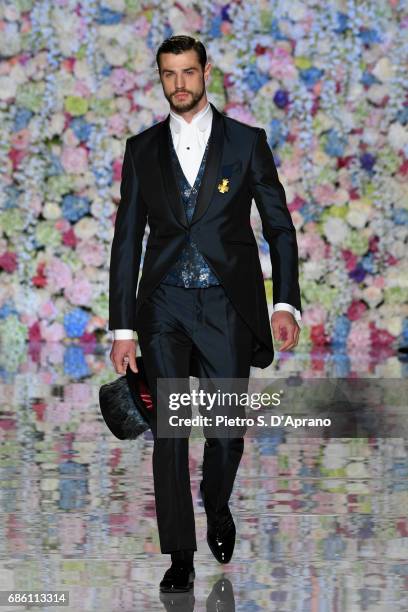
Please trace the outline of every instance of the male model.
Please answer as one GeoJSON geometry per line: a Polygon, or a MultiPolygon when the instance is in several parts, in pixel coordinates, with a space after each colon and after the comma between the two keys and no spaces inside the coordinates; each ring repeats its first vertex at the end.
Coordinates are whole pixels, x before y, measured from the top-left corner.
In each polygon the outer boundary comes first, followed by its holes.
{"type": "MultiPolygon", "coordinates": [[[[264,129],[247,125],[224,115],[207,100],[205,86],[211,68],[202,42],[187,36],[174,36],[161,43],[156,58],[164,94],[170,105],[170,113],[165,120],[127,139],[122,172],[121,199],[116,218],[110,265],[109,304],[109,329],[115,330],[111,358],[117,373],[125,374],[126,362],[136,372],[134,329],[136,331],[151,392],[155,403],[157,378],[248,378],[251,365],[264,368],[272,362],[274,355],[270,325],[276,338],[286,340],[279,350],[290,350],[297,344],[300,331],[301,305],[298,278],[298,253],[295,231],[264,129]],[[263,277],[256,241],[250,223],[250,210],[253,197],[261,217],[264,237],[269,244],[272,268],[274,310],[270,324],[263,277]],[[143,238],[147,221],[150,228],[140,283],[136,294],[143,238]]],[[[161,552],[171,554],[172,563],[160,584],[161,591],[183,591],[191,588],[195,575],[192,555],[197,549],[189,470],[188,438],[164,438],[156,435],[156,417],[152,417],[152,429],[154,438],[153,467],[156,508],[161,552]]],[[[206,437],[203,461],[203,477],[200,488],[207,517],[207,542],[219,563],[227,563],[232,555],[235,542],[235,525],[228,503],[244,446],[244,437],[206,437]]]]}

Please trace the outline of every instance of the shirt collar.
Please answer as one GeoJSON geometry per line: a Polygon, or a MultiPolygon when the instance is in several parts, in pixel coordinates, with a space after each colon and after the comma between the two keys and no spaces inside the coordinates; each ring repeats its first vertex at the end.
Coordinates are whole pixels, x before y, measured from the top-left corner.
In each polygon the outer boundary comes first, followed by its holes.
{"type": "Polygon", "coordinates": [[[212,110],[211,106],[208,101],[206,106],[193,116],[191,123],[189,123],[180,115],[176,113],[170,108],[170,123],[171,127],[176,133],[180,132],[183,127],[189,127],[195,125],[200,131],[204,132],[208,126],[211,122],[212,116],[212,110]]]}

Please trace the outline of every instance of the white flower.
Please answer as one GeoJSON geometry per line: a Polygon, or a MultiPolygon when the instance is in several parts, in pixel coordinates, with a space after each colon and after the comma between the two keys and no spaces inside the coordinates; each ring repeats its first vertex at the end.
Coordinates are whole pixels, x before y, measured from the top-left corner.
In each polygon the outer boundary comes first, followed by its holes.
{"type": "Polygon", "coordinates": [[[50,220],[55,219],[57,219],[61,217],[61,209],[59,205],[53,202],[46,202],[42,210],[42,214],[45,218],[50,220]]]}
{"type": "Polygon", "coordinates": [[[395,70],[388,57],[382,57],[371,71],[373,75],[379,79],[383,83],[390,81],[394,76],[395,70]]]}
{"type": "Polygon", "coordinates": [[[360,297],[364,300],[369,304],[370,308],[374,308],[382,301],[383,297],[383,290],[379,287],[373,285],[364,288],[360,293],[360,297]]]}
{"type": "Polygon", "coordinates": [[[340,245],[343,243],[349,232],[348,226],[342,219],[335,217],[331,217],[325,221],[323,226],[326,239],[332,244],[336,245],[340,245]]]}
{"type": "Polygon", "coordinates": [[[16,97],[17,87],[17,83],[9,76],[0,76],[0,99],[5,100],[16,97]]]}
{"type": "Polygon", "coordinates": [[[87,239],[99,234],[98,233],[100,226],[96,219],[92,219],[88,217],[83,217],[75,224],[74,229],[76,235],[81,239],[87,239]]]}
{"type": "Polygon", "coordinates": [[[402,125],[398,123],[393,123],[389,126],[388,133],[388,140],[392,147],[396,150],[402,149],[408,145],[408,132],[407,127],[402,125]]]}

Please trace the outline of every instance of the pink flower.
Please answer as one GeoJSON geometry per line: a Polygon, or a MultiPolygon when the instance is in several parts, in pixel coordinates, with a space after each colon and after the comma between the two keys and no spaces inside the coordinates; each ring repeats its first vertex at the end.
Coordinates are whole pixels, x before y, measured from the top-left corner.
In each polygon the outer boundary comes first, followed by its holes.
{"type": "Polygon", "coordinates": [[[102,244],[96,241],[90,241],[80,240],[77,246],[76,251],[79,256],[84,264],[88,266],[101,266],[105,261],[105,253],[104,248],[102,244]]]}
{"type": "Polygon", "coordinates": [[[318,304],[311,307],[307,307],[302,314],[302,320],[304,324],[308,326],[321,325],[325,323],[327,319],[327,312],[325,308],[318,304]]]}
{"type": "Polygon", "coordinates": [[[145,15],[142,15],[142,16],[135,20],[132,25],[132,30],[134,34],[138,37],[143,38],[146,36],[150,29],[150,23],[147,19],[145,15]]]}
{"type": "Polygon", "coordinates": [[[73,304],[77,305],[81,305],[88,306],[91,300],[93,292],[91,283],[87,279],[82,277],[76,276],[68,287],[65,288],[64,293],[65,297],[73,304]]]}
{"type": "Polygon", "coordinates": [[[299,233],[297,239],[299,251],[299,256],[304,259],[311,258],[314,260],[318,260],[323,258],[325,254],[325,249],[326,249],[324,241],[318,234],[309,232],[305,233],[301,232],[303,233],[299,233]]]}
{"type": "Polygon", "coordinates": [[[358,259],[358,257],[349,250],[347,249],[342,249],[342,255],[345,262],[346,268],[349,271],[353,270],[355,267],[357,263],[358,259]]]}
{"type": "Polygon", "coordinates": [[[125,131],[127,126],[126,121],[123,115],[116,113],[110,117],[107,123],[107,130],[110,135],[114,135],[118,136],[123,135],[125,131]]]}
{"type": "Polygon", "coordinates": [[[367,306],[363,301],[359,300],[354,300],[349,307],[347,311],[347,315],[350,321],[355,321],[361,318],[364,314],[367,309],[367,306]]]}
{"type": "Polygon", "coordinates": [[[318,203],[324,206],[331,206],[335,199],[335,188],[330,184],[323,184],[316,186],[313,190],[313,194],[315,198],[318,203]]]}
{"type": "Polygon", "coordinates": [[[109,81],[111,85],[114,90],[116,95],[121,95],[135,88],[136,85],[135,74],[124,68],[114,68],[109,76],[109,81]]]}
{"type": "Polygon", "coordinates": [[[22,151],[26,150],[30,142],[31,136],[31,131],[27,128],[23,128],[17,132],[13,132],[11,135],[10,141],[12,148],[22,151]]]}
{"type": "Polygon", "coordinates": [[[40,325],[41,331],[42,339],[48,342],[58,342],[64,339],[65,335],[65,331],[63,325],[57,322],[54,322],[48,326],[45,321],[41,321],[40,325]]]}
{"type": "Polygon", "coordinates": [[[370,326],[370,335],[373,346],[380,345],[384,345],[386,346],[393,343],[397,337],[387,331],[387,330],[376,327],[375,323],[371,321],[370,326]]]}
{"type": "Polygon", "coordinates": [[[44,272],[47,279],[50,292],[54,293],[68,286],[72,283],[72,274],[70,269],[68,265],[59,259],[55,257],[53,258],[45,265],[44,272]]]}
{"type": "Polygon", "coordinates": [[[42,303],[39,308],[38,311],[39,316],[43,319],[49,319],[55,317],[57,313],[57,310],[55,304],[50,300],[49,300],[42,303]]]}
{"type": "Polygon", "coordinates": [[[347,340],[347,346],[348,350],[359,349],[364,348],[365,350],[369,349],[371,342],[370,335],[370,331],[368,322],[361,319],[356,321],[352,322],[351,328],[347,340]]]}
{"type": "Polygon", "coordinates": [[[16,270],[17,266],[17,256],[15,252],[7,251],[1,255],[0,258],[0,267],[4,270],[9,273],[13,273],[16,270]]]}
{"type": "Polygon", "coordinates": [[[40,323],[38,321],[34,321],[36,322],[30,326],[28,330],[28,336],[29,342],[34,342],[41,341],[42,338],[41,335],[40,323]]]}
{"type": "Polygon", "coordinates": [[[120,181],[121,177],[122,168],[123,162],[123,157],[121,156],[120,158],[113,161],[112,165],[113,177],[113,181],[120,181]]]}
{"type": "Polygon", "coordinates": [[[289,51],[278,46],[275,46],[271,52],[269,49],[265,55],[269,57],[270,60],[269,71],[270,76],[280,79],[293,79],[296,75],[296,69],[293,62],[293,59],[289,51]]]}
{"type": "Polygon", "coordinates": [[[67,173],[77,174],[84,173],[88,170],[88,154],[85,148],[81,146],[75,147],[67,146],[63,148],[60,159],[62,166],[67,173]]]}
{"type": "Polygon", "coordinates": [[[64,218],[60,218],[55,221],[55,228],[62,233],[68,231],[71,227],[70,221],[64,218]]]}
{"type": "Polygon", "coordinates": [[[91,92],[88,86],[85,81],[81,80],[77,80],[75,83],[74,91],[74,95],[85,98],[89,98],[91,93],[91,92]]]}
{"type": "Polygon", "coordinates": [[[255,126],[257,122],[255,118],[252,113],[241,105],[233,102],[226,105],[225,110],[225,114],[232,118],[245,123],[249,125],[253,125],[255,126]]]}

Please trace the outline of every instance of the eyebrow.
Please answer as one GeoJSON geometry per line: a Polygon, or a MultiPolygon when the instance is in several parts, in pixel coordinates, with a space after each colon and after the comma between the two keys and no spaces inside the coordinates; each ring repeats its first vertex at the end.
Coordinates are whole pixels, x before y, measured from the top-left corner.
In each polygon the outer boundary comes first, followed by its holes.
{"type": "MultiPolygon", "coordinates": [[[[183,69],[183,71],[194,70],[196,70],[196,67],[191,67],[183,69]]],[[[174,72],[173,70],[167,69],[163,69],[163,72],[174,72]]]]}

